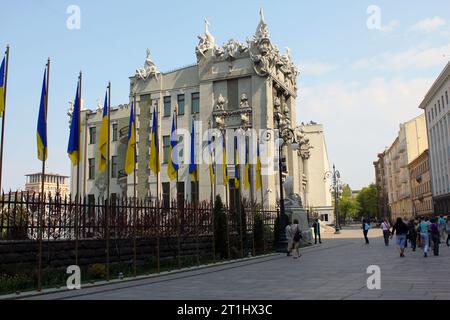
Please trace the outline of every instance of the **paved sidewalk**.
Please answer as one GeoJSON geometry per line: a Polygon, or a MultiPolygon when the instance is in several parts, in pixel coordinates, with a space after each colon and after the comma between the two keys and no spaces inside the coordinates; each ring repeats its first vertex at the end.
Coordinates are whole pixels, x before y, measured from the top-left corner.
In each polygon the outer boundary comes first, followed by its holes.
{"type": "Polygon", "coordinates": [[[441,254],[438,258],[431,255],[425,259],[421,251],[415,252],[407,251],[406,258],[399,258],[393,240],[389,247],[385,247],[379,230],[370,230],[371,244],[365,246],[361,230],[344,230],[340,235],[324,234],[324,244],[304,249],[302,258],[297,260],[280,255],[229,265],[135,281],[34,297],[34,299],[191,299],[344,299],[450,299],[450,276],[449,278],[450,250],[446,245],[441,246],[441,254]],[[381,290],[368,290],[366,283],[369,276],[366,272],[368,265],[378,265],[381,269],[381,290]]]}

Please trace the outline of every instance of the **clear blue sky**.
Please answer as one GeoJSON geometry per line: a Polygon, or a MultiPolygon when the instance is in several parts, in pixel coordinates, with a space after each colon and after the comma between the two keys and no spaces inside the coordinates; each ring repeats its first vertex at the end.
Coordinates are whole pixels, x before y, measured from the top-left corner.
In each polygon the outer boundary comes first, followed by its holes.
{"type": "Polygon", "coordinates": [[[119,2],[99,0],[95,1],[3,0],[0,13],[0,48],[11,45],[11,55],[8,97],[4,175],[4,189],[22,188],[25,174],[41,170],[36,155],[35,131],[42,77],[47,57],[52,59],[48,125],[49,155],[47,170],[68,175],[70,166],[66,152],[68,133],[67,107],[75,92],[77,74],[82,69],[84,74],[84,99],[87,106],[95,107],[97,99],[103,97],[107,81],[113,81],[112,104],[127,103],[130,77],[143,64],[147,47],[151,49],[154,60],[160,70],[165,71],[196,62],[194,49],[204,26],[203,19],[207,16],[211,24],[211,31],[219,45],[231,38],[243,41],[254,33],[259,19],[258,8],[263,7],[273,42],[281,49],[288,46],[301,70],[298,105],[298,121],[313,120],[324,124],[330,160],[335,162],[346,182],[356,189],[374,180],[372,163],[378,152],[391,143],[398,130],[399,123],[421,113],[417,106],[429,87],[450,58],[450,4],[448,0],[420,2],[404,1],[250,1],[135,1],[119,2]],[[70,30],[66,28],[67,7],[73,4],[81,8],[81,30],[70,30]],[[381,10],[381,29],[371,30],[366,26],[368,5],[376,4],[381,10]]]}

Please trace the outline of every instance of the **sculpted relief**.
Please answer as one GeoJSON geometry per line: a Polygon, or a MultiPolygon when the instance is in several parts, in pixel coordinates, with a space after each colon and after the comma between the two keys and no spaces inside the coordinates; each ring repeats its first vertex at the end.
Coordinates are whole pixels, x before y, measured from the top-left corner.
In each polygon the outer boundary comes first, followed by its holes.
{"type": "Polygon", "coordinates": [[[144,67],[136,70],[136,77],[145,81],[149,78],[154,77],[158,80],[158,76],[160,73],[158,70],[151,57],[150,49],[147,49],[147,56],[145,62],[144,67]]]}

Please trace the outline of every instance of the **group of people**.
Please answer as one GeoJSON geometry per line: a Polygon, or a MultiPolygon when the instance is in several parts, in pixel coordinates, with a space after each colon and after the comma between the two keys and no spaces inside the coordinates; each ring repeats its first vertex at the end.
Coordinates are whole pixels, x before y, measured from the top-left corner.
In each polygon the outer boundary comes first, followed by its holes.
{"type": "MultiPolygon", "coordinates": [[[[423,248],[424,257],[427,257],[429,248],[432,245],[434,255],[439,256],[439,247],[441,243],[446,242],[446,246],[450,246],[450,215],[446,218],[442,216],[430,218],[427,217],[405,221],[401,218],[397,218],[396,222],[392,227],[387,219],[384,219],[380,226],[383,232],[385,245],[389,247],[389,241],[395,234],[400,257],[404,257],[407,246],[409,241],[412,251],[416,251],[417,246],[423,248]],[[445,235],[447,235],[446,240],[445,239],[445,235]]],[[[364,235],[366,239],[366,243],[368,243],[367,236],[367,232],[365,229],[365,222],[363,222],[364,235]]]]}
{"type": "MultiPolygon", "coordinates": [[[[295,260],[301,256],[299,249],[300,245],[300,241],[303,237],[301,229],[300,229],[298,220],[294,219],[293,224],[289,221],[286,227],[285,232],[286,238],[288,242],[287,252],[287,256],[292,256],[295,260]]],[[[321,245],[322,242],[320,230],[320,223],[319,219],[315,219],[313,223],[314,236],[315,240],[316,245],[318,240],[321,245]]]]}

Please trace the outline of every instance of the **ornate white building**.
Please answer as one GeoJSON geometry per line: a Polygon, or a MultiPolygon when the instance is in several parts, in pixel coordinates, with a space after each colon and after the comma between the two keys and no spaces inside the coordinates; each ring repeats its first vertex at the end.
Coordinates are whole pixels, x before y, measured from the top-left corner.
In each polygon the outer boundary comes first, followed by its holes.
{"type": "MultiPolygon", "coordinates": [[[[267,25],[262,12],[255,34],[244,43],[231,39],[221,46],[217,45],[209,29],[209,23],[205,20],[205,30],[195,50],[197,63],[191,66],[165,73],[159,71],[148,50],[144,66],[136,71],[130,78],[130,102],[135,96],[136,102],[137,151],[138,157],[136,184],[138,198],[155,198],[158,190],[160,198],[165,200],[174,199],[193,201],[210,200],[212,187],[209,176],[209,165],[199,164],[199,183],[192,182],[188,169],[189,164],[180,164],[178,184],[167,176],[167,164],[173,112],[177,109],[177,126],[190,132],[193,119],[200,122],[203,131],[211,127],[232,130],[244,127],[257,130],[266,129],[271,132],[278,127],[274,116],[279,115],[281,128],[291,128],[297,143],[293,146],[283,146],[283,153],[286,158],[287,172],[283,175],[291,177],[292,185],[287,192],[286,198],[298,193],[305,204],[307,179],[304,167],[310,155],[308,140],[296,121],[297,80],[299,73],[292,59],[288,47],[283,54],[271,41],[267,25]],[[155,107],[157,111],[160,154],[162,163],[158,189],[156,176],[149,170],[149,161],[152,114],[155,107]]],[[[97,172],[99,157],[97,144],[102,113],[99,107],[97,111],[83,110],[82,115],[84,153],[80,173],[83,183],[83,194],[92,198],[105,195],[105,177],[97,172]]],[[[123,173],[128,127],[129,108],[126,104],[112,110],[111,192],[119,196],[133,195],[134,175],[128,176],[123,173]]],[[[275,146],[260,150],[263,165],[262,191],[256,191],[254,178],[249,190],[242,190],[242,196],[260,202],[263,197],[265,205],[275,205],[279,195],[278,155],[275,146]]],[[[230,162],[228,166],[229,185],[225,187],[223,183],[221,165],[217,165],[215,192],[233,205],[236,193],[234,189],[234,165],[230,162]]],[[[189,151],[181,148],[180,156],[189,151]]],[[[72,177],[76,176],[76,169],[72,169],[72,177]]],[[[189,138],[185,136],[179,140],[189,138]]]]}

